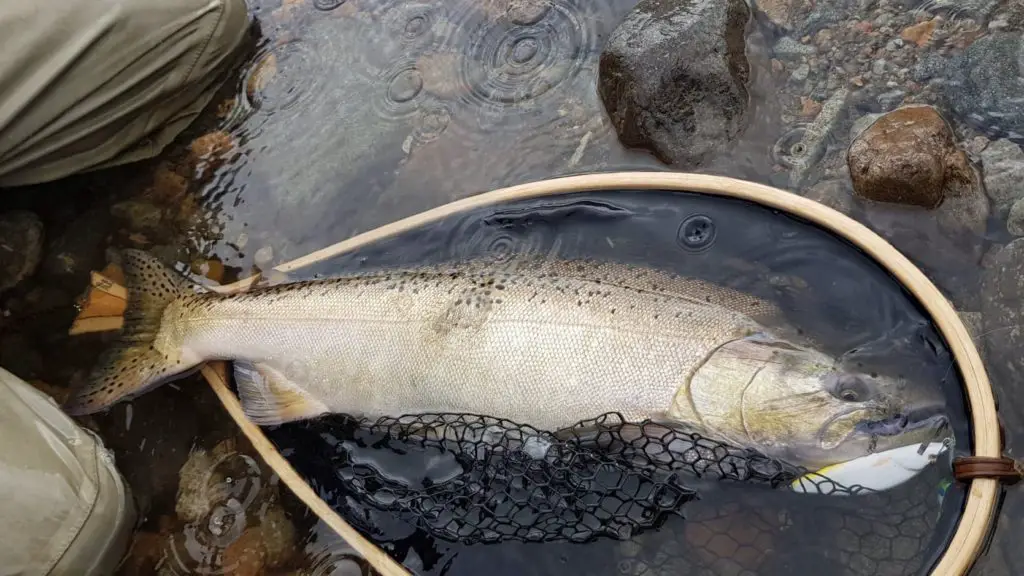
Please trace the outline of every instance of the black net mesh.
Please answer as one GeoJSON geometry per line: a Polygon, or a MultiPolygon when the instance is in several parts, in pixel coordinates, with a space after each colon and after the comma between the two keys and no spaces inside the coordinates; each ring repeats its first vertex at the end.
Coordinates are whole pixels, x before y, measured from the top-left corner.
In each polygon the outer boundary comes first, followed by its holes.
{"type": "MultiPolygon", "coordinates": [[[[614,559],[621,574],[758,574],[766,549],[780,550],[780,537],[785,535],[787,498],[817,498],[823,511],[809,516],[796,549],[805,549],[809,538],[832,538],[811,544],[830,551],[824,557],[835,562],[839,574],[910,574],[923,560],[936,517],[920,518],[939,509],[934,490],[872,492],[856,486],[842,486],[820,476],[807,479],[823,493],[839,493],[856,497],[800,495],[787,489],[792,481],[808,472],[748,450],[737,449],[690,432],[671,429],[653,422],[628,423],[619,414],[607,414],[553,434],[496,418],[461,414],[428,414],[370,421],[334,415],[270,433],[299,471],[350,521],[371,535],[379,529],[365,510],[386,511],[437,539],[463,544],[509,542],[583,542],[606,536],[623,542],[614,559]],[[745,502],[752,485],[781,494],[775,511],[762,498],[745,502]],[[720,495],[724,485],[737,488],[726,500],[702,501],[702,494],[713,486],[720,495]],[[295,448],[322,445],[328,445],[313,458],[298,459],[295,448]]],[[[770,554],[776,563],[786,555],[770,554]]]]}

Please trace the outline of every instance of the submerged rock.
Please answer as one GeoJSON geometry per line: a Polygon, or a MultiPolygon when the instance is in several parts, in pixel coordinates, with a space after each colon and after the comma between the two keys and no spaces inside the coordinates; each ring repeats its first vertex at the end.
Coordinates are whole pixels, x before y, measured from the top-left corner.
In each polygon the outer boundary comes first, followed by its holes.
{"type": "Polygon", "coordinates": [[[34,273],[41,260],[44,234],[44,228],[40,219],[33,212],[17,210],[0,214],[0,293],[16,286],[34,273]]]}
{"type": "Polygon", "coordinates": [[[1024,236],[1024,199],[1016,201],[1011,208],[1007,217],[1007,229],[1009,233],[1015,236],[1024,236]]]}
{"type": "Polygon", "coordinates": [[[988,145],[980,154],[984,175],[984,181],[986,192],[992,201],[994,210],[1001,216],[1006,216],[1012,207],[1019,199],[1024,198],[1024,152],[1018,144],[1006,139],[1000,139],[988,145]]]}
{"type": "Polygon", "coordinates": [[[264,572],[267,562],[267,552],[262,543],[262,534],[258,528],[249,528],[241,536],[225,548],[223,555],[223,566],[233,574],[240,576],[258,576],[264,572]]]}
{"type": "Polygon", "coordinates": [[[147,231],[159,228],[163,218],[162,210],[158,207],[147,202],[135,200],[128,200],[112,205],[110,214],[124,222],[129,230],[136,231],[147,231]]]}
{"type": "Polygon", "coordinates": [[[806,191],[805,196],[838,211],[848,215],[853,211],[854,206],[852,197],[848,191],[844,182],[840,180],[828,180],[817,183],[806,191]]]}
{"type": "Polygon", "coordinates": [[[1019,394],[1014,392],[1013,386],[1024,379],[1024,355],[1019,354],[1024,344],[1024,308],[1021,304],[1024,300],[1024,239],[1017,239],[1004,247],[987,260],[982,279],[982,326],[987,365],[1000,402],[1000,414],[1009,420],[1004,423],[1008,430],[1019,430],[1024,423],[1024,401],[1019,394]]]}
{"type": "Polygon", "coordinates": [[[67,279],[77,284],[87,279],[90,270],[103,268],[106,243],[110,228],[111,218],[104,210],[94,209],[84,213],[72,222],[65,230],[63,234],[51,242],[47,250],[42,266],[43,272],[56,278],[67,279]]]}
{"type": "Polygon", "coordinates": [[[868,200],[929,208],[937,208],[949,194],[957,195],[965,185],[977,187],[977,177],[970,165],[965,153],[956,146],[952,130],[935,108],[925,105],[910,105],[881,116],[856,137],[849,149],[847,158],[854,189],[858,196],[868,200]]]}
{"type": "Polygon", "coordinates": [[[935,19],[931,19],[906,27],[901,33],[900,37],[905,41],[914,43],[919,47],[923,47],[930,41],[939,21],[935,19]]]}
{"type": "Polygon", "coordinates": [[[211,161],[227,155],[237,147],[236,141],[229,133],[222,131],[218,131],[205,134],[197,138],[190,144],[189,148],[191,156],[191,161],[197,164],[204,161],[211,161]]]}
{"type": "Polygon", "coordinates": [[[764,13],[771,22],[776,25],[787,29],[792,27],[796,16],[805,9],[807,4],[806,0],[756,0],[755,4],[760,11],[764,13]]]}
{"type": "Polygon", "coordinates": [[[845,115],[847,100],[851,92],[845,88],[839,88],[823,103],[815,119],[809,124],[792,129],[781,137],[773,148],[773,153],[777,161],[790,169],[789,184],[792,189],[801,189],[809,182],[813,182],[822,171],[827,171],[826,164],[823,160],[827,158],[829,143],[834,137],[837,129],[845,115]]]}
{"type": "Polygon", "coordinates": [[[188,191],[189,184],[187,178],[176,170],[169,163],[162,163],[155,171],[152,184],[145,195],[159,205],[167,205],[180,202],[188,191]]]}
{"type": "Polygon", "coordinates": [[[296,531],[294,525],[280,506],[271,506],[259,521],[259,525],[255,529],[259,534],[260,542],[265,552],[265,562],[268,568],[278,568],[288,563],[296,552],[296,531]]]}
{"type": "Polygon", "coordinates": [[[916,71],[918,81],[931,79],[937,84],[943,103],[959,118],[994,138],[1005,137],[1024,144],[1024,108],[1019,104],[1022,95],[1021,80],[1024,75],[1024,42],[1019,32],[1000,32],[980,38],[963,51],[949,58],[934,56],[923,59],[916,71]]]}
{"type": "Polygon", "coordinates": [[[599,75],[599,93],[623,145],[652,150],[661,160],[678,167],[697,167],[728,146],[741,132],[745,123],[748,94],[746,86],[750,68],[745,53],[745,28],[751,14],[745,0],[642,0],[611,35],[600,58],[599,75]]]}

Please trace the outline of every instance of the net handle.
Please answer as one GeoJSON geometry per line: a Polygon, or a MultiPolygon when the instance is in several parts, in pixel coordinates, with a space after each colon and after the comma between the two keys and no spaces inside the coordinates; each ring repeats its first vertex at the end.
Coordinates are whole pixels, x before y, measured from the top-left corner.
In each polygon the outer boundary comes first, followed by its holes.
{"type": "MultiPolygon", "coordinates": [[[[972,428],[973,457],[1002,458],[1002,449],[995,399],[979,353],[968,330],[949,301],[913,263],[875,232],[851,218],[822,204],[780,189],[730,177],[680,172],[647,172],[638,171],[586,174],[532,182],[470,196],[360,234],[278,266],[274,270],[287,273],[458,213],[499,203],[590,191],[641,190],[689,192],[745,200],[800,217],[828,230],[860,248],[891,273],[925,308],[948,343],[962,376],[972,428]]],[[[952,539],[931,572],[932,576],[961,576],[967,573],[983,549],[994,520],[1001,483],[996,478],[971,478],[964,510],[952,539]]],[[[342,536],[363,553],[372,564],[379,559],[384,575],[407,573],[385,554],[364,539],[318,498],[255,426],[242,415],[235,420],[254,444],[267,449],[264,458],[276,469],[292,490],[342,536]]],[[[223,292],[245,290],[259,279],[258,275],[212,289],[223,292]]],[[[237,407],[237,401],[221,379],[220,384],[210,381],[225,404],[237,407]]]]}

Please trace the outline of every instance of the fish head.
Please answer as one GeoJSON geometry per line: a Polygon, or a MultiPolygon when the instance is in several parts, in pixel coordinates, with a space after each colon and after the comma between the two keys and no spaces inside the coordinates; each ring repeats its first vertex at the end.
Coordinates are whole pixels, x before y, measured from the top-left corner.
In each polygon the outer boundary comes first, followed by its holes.
{"type": "Polygon", "coordinates": [[[744,448],[752,448],[768,456],[812,470],[901,447],[935,440],[948,431],[945,402],[939,384],[859,371],[814,348],[759,334],[727,343],[716,350],[691,376],[688,383],[676,396],[669,414],[670,418],[695,425],[709,437],[744,448]]]}

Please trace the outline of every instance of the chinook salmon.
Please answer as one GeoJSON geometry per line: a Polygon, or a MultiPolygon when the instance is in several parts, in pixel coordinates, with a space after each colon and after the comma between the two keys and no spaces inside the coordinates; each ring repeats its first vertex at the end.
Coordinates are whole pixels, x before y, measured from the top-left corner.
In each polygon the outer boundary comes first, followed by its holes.
{"type": "Polygon", "coordinates": [[[238,395],[248,417],[260,425],[272,425],[334,413],[371,417],[432,413],[472,413],[498,417],[552,432],[611,411],[628,419],[677,424],[741,448],[753,448],[796,465],[815,468],[930,439],[943,419],[943,403],[937,387],[848,370],[835,358],[789,336],[777,307],[744,293],[643,267],[585,261],[541,261],[505,268],[472,262],[399,270],[382,270],[259,288],[237,294],[203,293],[144,251],[123,252],[128,305],[121,337],[100,359],[87,384],[73,393],[65,408],[74,415],[96,412],[186,374],[207,360],[232,360],[238,395]]]}

